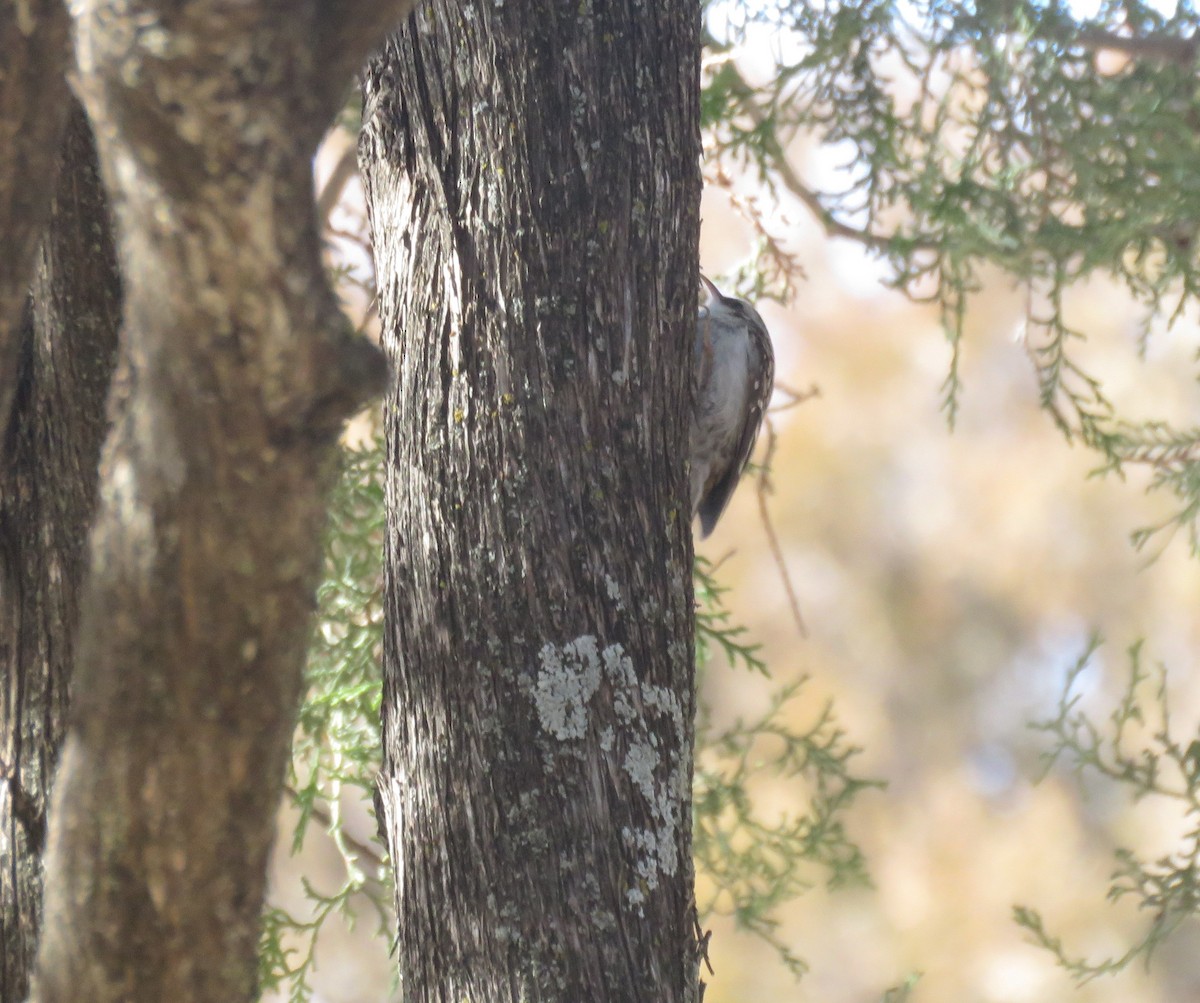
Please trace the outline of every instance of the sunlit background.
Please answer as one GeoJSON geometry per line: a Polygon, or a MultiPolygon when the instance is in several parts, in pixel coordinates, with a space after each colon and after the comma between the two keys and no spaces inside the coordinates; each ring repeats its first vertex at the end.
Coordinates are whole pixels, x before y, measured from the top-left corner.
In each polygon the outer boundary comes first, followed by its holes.
{"type": "MultiPolygon", "coordinates": [[[[798,636],[749,484],[702,552],[719,559],[735,614],[761,642],[776,679],[809,676],[801,713],[815,715],[828,698],[861,753],[858,769],[887,783],[887,789],[862,795],[848,822],[867,857],[874,887],[828,894],[817,888],[790,912],[782,930],[812,969],[797,988],[760,945],[715,922],[711,999],[866,1000],[919,971],[915,999],[931,1001],[1194,1000],[1200,992],[1200,940],[1185,926],[1151,966],[1075,987],[1012,921],[1013,905],[1036,906],[1073,955],[1119,955],[1140,936],[1143,918],[1104,900],[1116,846],[1127,846],[1152,859],[1174,852],[1182,835],[1178,811],[1150,799],[1134,806],[1115,784],[1078,784],[1070,771],[1056,770],[1036,784],[1050,739],[1028,725],[1055,716],[1066,674],[1098,630],[1107,640],[1075,688],[1101,723],[1114,707],[1129,669],[1125,648],[1145,636],[1145,662],[1165,664],[1173,709],[1172,729],[1186,744],[1196,732],[1199,692],[1195,684],[1200,567],[1180,537],[1152,557],[1128,544],[1131,531],[1164,519],[1169,499],[1144,494],[1145,484],[1090,477],[1096,457],[1066,444],[1038,403],[1037,384],[1020,339],[1026,294],[996,275],[974,302],[962,371],[965,388],[952,434],[940,405],[950,354],[933,311],[862,279],[879,273],[859,247],[831,244],[798,213],[792,233],[809,278],[791,307],[762,307],[775,338],[782,379],[798,389],[816,381],[821,396],[771,417],[778,438],[769,508],[807,621],[808,639],[798,636]]],[[[1140,316],[1115,290],[1096,285],[1077,290],[1068,305],[1076,325],[1089,333],[1089,359],[1130,415],[1196,422],[1200,399],[1193,374],[1198,332],[1188,323],[1154,333],[1139,361],[1140,316]]],[[[719,198],[706,198],[702,260],[714,272],[731,267],[730,249],[750,235],[719,198]]],[[[711,700],[724,713],[752,716],[773,683],[717,670],[706,677],[711,700]]],[[[793,811],[804,793],[770,790],[779,812],[793,811]]]]}
{"type": "MultiPolygon", "coordinates": [[[[1200,937],[1187,925],[1144,967],[1076,986],[1012,921],[1015,904],[1037,907],[1070,953],[1095,958],[1121,953],[1138,938],[1147,919],[1125,903],[1105,901],[1115,848],[1128,847],[1151,859],[1174,852],[1184,832],[1175,806],[1151,799],[1131,804],[1126,790],[1055,767],[1038,783],[1050,739],[1029,724],[1055,715],[1067,672],[1098,630],[1106,642],[1077,683],[1083,706],[1102,722],[1120,697],[1130,644],[1145,637],[1144,664],[1166,669],[1175,733],[1186,744],[1197,731],[1200,567],[1182,536],[1135,551],[1129,534],[1166,517],[1170,499],[1145,493],[1145,481],[1090,477],[1096,457],[1066,443],[1042,409],[1022,338],[1026,292],[995,274],[972,303],[961,373],[964,388],[953,432],[941,405],[951,355],[934,310],[885,287],[886,272],[857,244],[828,240],[803,206],[781,201],[767,213],[774,232],[799,258],[808,274],[792,304],[759,303],[774,338],[779,382],[800,392],[816,384],[820,395],[770,418],[776,444],[768,508],[808,631],[800,635],[751,483],[745,483],[702,553],[718,562],[734,616],[761,645],[770,680],[715,662],[705,674],[705,694],[718,724],[760,713],[778,685],[808,678],[790,711],[799,723],[815,718],[829,700],[850,741],[861,748],[855,769],[887,785],[860,795],[846,823],[865,853],[873,885],[829,893],[820,883],[781,914],[780,936],[811,968],[798,983],[769,946],[713,917],[707,1003],[785,999],[862,1003],[919,972],[912,998],[930,1003],[1088,1001],[1193,1002],[1200,994],[1200,937]]],[[[1116,290],[1094,284],[1074,290],[1066,305],[1073,325],[1089,334],[1085,357],[1129,417],[1162,417],[1190,426],[1200,419],[1195,363],[1200,337],[1190,317],[1168,330],[1157,324],[1144,344],[1139,312],[1116,290]]],[[[336,1003],[398,999],[386,938],[368,909],[354,932],[333,919],[323,932],[312,982],[318,999],[336,1003]]],[[[701,261],[718,283],[747,256],[756,235],[731,206],[729,190],[712,189],[705,195],[701,261]]],[[[286,812],[274,869],[272,900],[304,913],[299,873],[337,885],[343,858],[316,832],[293,857],[286,812]]],[[[758,795],[767,814],[801,812],[812,791],[765,780],[758,795]]],[[[349,234],[361,224],[361,192],[351,178],[331,222],[349,234]]],[[[812,178],[834,169],[831,156],[797,145],[792,165],[812,178]]],[[[323,183],[350,147],[335,135],[317,165],[323,183]]],[[[361,806],[347,805],[353,831],[369,840],[375,826],[361,806]]],[[[763,194],[736,177],[730,190],[738,198],[763,194]]],[[[342,241],[339,253],[363,261],[342,241]]]]}

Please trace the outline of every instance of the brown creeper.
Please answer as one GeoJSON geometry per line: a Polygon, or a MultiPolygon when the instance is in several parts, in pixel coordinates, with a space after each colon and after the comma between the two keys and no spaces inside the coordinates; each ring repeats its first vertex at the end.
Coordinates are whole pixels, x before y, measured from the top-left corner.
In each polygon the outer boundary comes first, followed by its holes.
{"type": "Polygon", "coordinates": [[[700,515],[701,539],[709,535],[723,512],[751,455],[773,389],[774,359],[771,341],[761,317],[749,303],[737,298],[723,296],[711,281],[700,275],[706,300],[700,306],[695,347],[693,398],[690,434],[690,481],[692,516],[700,515]]]}

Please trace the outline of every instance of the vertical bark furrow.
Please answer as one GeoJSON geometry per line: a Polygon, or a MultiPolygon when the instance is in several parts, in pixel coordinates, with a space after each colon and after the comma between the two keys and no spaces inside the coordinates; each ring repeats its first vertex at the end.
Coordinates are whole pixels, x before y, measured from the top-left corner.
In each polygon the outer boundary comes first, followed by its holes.
{"type": "Polygon", "coordinates": [[[227,1003],[256,997],[257,951],[266,864],[293,726],[321,548],[326,474],[339,421],[381,388],[384,366],[378,351],[352,342],[323,272],[313,201],[311,159],[324,124],[312,116],[345,89],[316,64],[320,4],[202,0],[182,5],[151,0],[85,0],[75,5],[79,87],[96,130],[106,182],[117,212],[125,297],[123,321],[124,401],[102,453],[99,509],[91,542],[91,572],[82,605],[71,717],[55,788],[46,856],[46,918],[34,994],[38,1003],[183,1000],[227,1003]]]}
{"type": "Polygon", "coordinates": [[[0,259],[0,460],[4,443],[3,431],[10,416],[21,344],[19,325],[34,267],[35,252],[49,213],[59,155],[59,139],[66,116],[69,94],[65,78],[70,21],[63,0],[27,0],[0,3],[0,233],[3,249],[0,259]]]}
{"type": "Polygon", "coordinates": [[[22,1001],[27,995],[41,922],[42,857],[50,787],[66,722],[70,673],[86,551],[85,542],[95,502],[98,457],[105,427],[105,400],[115,359],[120,311],[120,290],[108,211],[90,132],[81,108],[75,106],[62,143],[62,165],[23,332],[23,361],[0,473],[0,722],[0,928],[0,1000],[22,1001]]]}
{"type": "Polygon", "coordinates": [[[699,195],[698,8],[692,3],[525,4],[436,0],[421,7],[367,70],[361,161],[368,191],[385,333],[397,377],[388,408],[389,516],[382,826],[397,864],[401,971],[408,1000],[686,1000],[696,991],[691,917],[690,800],[693,681],[690,535],[683,482],[690,348],[695,315],[699,195]]]}

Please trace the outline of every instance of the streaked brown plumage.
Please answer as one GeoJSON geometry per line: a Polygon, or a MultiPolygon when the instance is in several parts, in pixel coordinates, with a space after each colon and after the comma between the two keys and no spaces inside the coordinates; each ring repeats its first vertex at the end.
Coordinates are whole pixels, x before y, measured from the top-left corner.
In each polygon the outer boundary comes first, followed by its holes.
{"type": "Polygon", "coordinates": [[[692,515],[700,517],[702,538],[708,537],[724,510],[751,455],[773,389],[774,357],[770,339],[759,313],[745,300],[723,296],[703,274],[700,279],[706,298],[700,307],[695,350],[693,404],[689,454],[692,515]]]}

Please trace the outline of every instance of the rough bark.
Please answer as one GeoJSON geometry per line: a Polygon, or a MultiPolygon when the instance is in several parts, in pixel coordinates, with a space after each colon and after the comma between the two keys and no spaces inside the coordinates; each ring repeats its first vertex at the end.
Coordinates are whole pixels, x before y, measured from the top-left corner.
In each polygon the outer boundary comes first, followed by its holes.
{"type": "Polygon", "coordinates": [[[0,429],[5,426],[12,403],[21,344],[19,328],[37,249],[49,211],[59,153],[59,139],[65,118],[69,94],[64,74],[68,47],[69,19],[63,0],[0,0],[0,229],[3,251],[0,255],[0,429]]]}
{"type": "Polygon", "coordinates": [[[380,781],[381,828],[397,868],[400,967],[406,1001],[690,1000],[696,993],[690,831],[693,695],[691,547],[684,469],[689,362],[696,308],[699,181],[698,5],[688,0],[568,4],[433,1],[422,6],[367,70],[361,159],[371,213],[385,341],[397,374],[387,407],[389,457],[383,772],[380,781]]]}
{"type": "MultiPolygon", "coordinates": [[[[309,163],[325,124],[350,81],[330,73],[328,12],[319,2],[84,0],[74,6],[80,90],[98,138],[106,183],[116,208],[125,297],[121,345],[129,366],[124,401],[102,453],[100,497],[80,622],[70,721],[54,791],[46,859],[45,921],[33,998],[44,1003],[185,1000],[226,1002],[255,997],[257,939],[269,846],[293,724],[319,557],[327,462],[341,419],[383,386],[384,364],[377,350],[351,336],[322,272],[309,163]]],[[[347,2],[337,38],[365,46],[362,28],[389,10],[397,19],[408,4],[394,0],[369,10],[347,2]]]]}
{"type": "Polygon", "coordinates": [[[69,684],[88,529],[94,508],[99,452],[105,428],[105,401],[115,358],[120,311],[120,290],[108,211],[91,136],[81,108],[75,106],[63,140],[61,170],[21,338],[23,348],[0,472],[0,846],[0,1001],[21,1001],[28,993],[41,918],[42,862],[50,784],[66,724],[69,684]]]}

